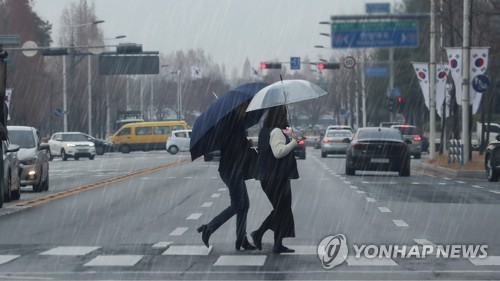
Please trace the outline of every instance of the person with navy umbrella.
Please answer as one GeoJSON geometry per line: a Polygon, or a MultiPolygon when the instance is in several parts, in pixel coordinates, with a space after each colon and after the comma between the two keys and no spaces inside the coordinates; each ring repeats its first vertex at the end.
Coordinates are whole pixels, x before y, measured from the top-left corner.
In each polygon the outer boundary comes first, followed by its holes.
{"type": "Polygon", "coordinates": [[[228,187],[230,198],[230,206],[224,210],[207,224],[201,226],[196,230],[202,234],[202,241],[209,248],[209,240],[212,234],[221,226],[232,217],[236,214],[236,235],[235,250],[254,250],[257,248],[250,244],[246,236],[247,216],[249,208],[249,199],[245,182],[246,177],[243,170],[245,165],[246,157],[246,153],[252,145],[246,136],[246,131],[244,122],[247,107],[250,102],[244,102],[223,119],[220,123],[221,132],[228,132],[220,134],[220,156],[219,173],[222,180],[228,187]]]}

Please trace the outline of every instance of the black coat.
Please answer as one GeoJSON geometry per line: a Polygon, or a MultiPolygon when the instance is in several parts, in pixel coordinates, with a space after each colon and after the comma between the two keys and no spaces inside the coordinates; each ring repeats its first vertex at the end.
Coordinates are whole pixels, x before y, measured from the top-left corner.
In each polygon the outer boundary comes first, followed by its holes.
{"type": "MultiPolygon", "coordinates": [[[[275,128],[262,128],[259,134],[258,148],[257,173],[256,180],[268,180],[272,179],[277,180],[298,179],[299,177],[295,156],[293,151],[284,157],[279,159],[275,158],[269,143],[270,139],[270,133],[275,128]]],[[[287,139],[286,143],[290,143],[290,139],[285,133],[284,135],[287,139]]]]}

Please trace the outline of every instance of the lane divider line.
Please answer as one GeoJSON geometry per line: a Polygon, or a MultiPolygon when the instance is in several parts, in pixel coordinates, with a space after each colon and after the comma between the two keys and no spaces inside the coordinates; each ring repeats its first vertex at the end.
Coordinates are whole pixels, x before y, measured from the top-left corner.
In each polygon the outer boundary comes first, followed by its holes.
{"type": "Polygon", "coordinates": [[[52,201],[60,199],[77,194],[82,192],[87,191],[106,186],[106,185],[119,182],[128,179],[141,175],[143,175],[162,170],[168,168],[177,166],[191,161],[187,159],[176,162],[156,167],[135,172],[111,178],[107,179],[97,182],[73,188],[55,193],[44,196],[39,198],[24,202],[21,202],[13,206],[16,207],[32,207],[36,206],[52,201]]]}

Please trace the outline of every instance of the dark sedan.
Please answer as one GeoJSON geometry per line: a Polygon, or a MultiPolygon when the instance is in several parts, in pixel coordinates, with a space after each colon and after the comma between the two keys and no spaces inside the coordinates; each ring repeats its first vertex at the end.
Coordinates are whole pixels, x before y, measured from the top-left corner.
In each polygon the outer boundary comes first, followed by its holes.
{"type": "Polygon", "coordinates": [[[358,129],[347,149],[346,154],[346,162],[345,171],[347,175],[354,175],[356,170],[373,171],[394,171],[399,172],[399,176],[410,177],[410,152],[408,146],[409,140],[403,140],[401,133],[396,129],[380,127],[367,127],[358,129]]]}
{"type": "Polygon", "coordinates": [[[496,135],[496,140],[492,142],[488,145],[486,149],[484,161],[486,173],[488,181],[493,182],[497,182],[500,177],[500,135],[496,135]]]}
{"type": "Polygon", "coordinates": [[[104,153],[113,151],[113,142],[106,140],[96,138],[86,134],[84,134],[88,139],[90,141],[94,143],[97,155],[103,155],[104,153]]]}

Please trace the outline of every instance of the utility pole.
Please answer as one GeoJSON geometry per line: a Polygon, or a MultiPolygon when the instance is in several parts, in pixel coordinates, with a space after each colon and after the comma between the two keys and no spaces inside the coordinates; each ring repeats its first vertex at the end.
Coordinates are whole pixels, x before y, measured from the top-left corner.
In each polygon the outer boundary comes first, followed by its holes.
{"type": "Polygon", "coordinates": [[[430,30],[430,59],[429,82],[430,92],[429,96],[430,110],[430,139],[429,141],[430,157],[432,160],[436,158],[436,151],[435,147],[436,117],[436,26],[435,22],[436,8],[436,0],[431,0],[431,7],[430,30]]]}
{"type": "Polygon", "coordinates": [[[464,0],[463,34],[463,41],[462,58],[463,62],[462,67],[462,128],[463,154],[463,164],[464,164],[470,161],[470,144],[469,119],[469,107],[470,93],[469,89],[470,79],[470,0],[464,0]]]}

